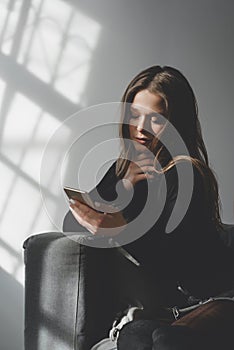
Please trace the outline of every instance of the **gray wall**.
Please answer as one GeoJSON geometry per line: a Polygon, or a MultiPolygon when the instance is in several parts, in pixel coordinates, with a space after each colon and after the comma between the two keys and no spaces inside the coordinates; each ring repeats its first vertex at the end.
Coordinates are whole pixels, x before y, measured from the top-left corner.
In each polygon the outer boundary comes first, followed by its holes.
{"type": "Polygon", "coordinates": [[[203,1],[172,0],[158,1],[137,1],[133,0],[112,2],[107,0],[99,2],[85,1],[80,1],[79,8],[102,24],[102,33],[95,53],[86,91],[88,105],[96,104],[109,101],[119,101],[124,89],[132,77],[141,70],[148,66],[155,64],[174,66],[182,71],[189,80],[197,97],[204,138],[208,151],[210,161],[219,181],[223,212],[222,216],[224,221],[228,223],[234,222],[234,189],[233,182],[234,174],[233,157],[232,159],[234,121],[232,107],[234,70],[233,66],[234,54],[233,42],[234,22],[233,14],[234,6],[232,1],[207,0],[203,1]]]}
{"type": "MultiPolygon", "coordinates": [[[[22,6],[20,11],[15,11],[18,25],[13,48],[8,55],[0,50],[0,79],[7,85],[3,95],[0,122],[3,145],[21,148],[30,151],[34,140],[29,145],[23,139],[16,146],[4,132],[6,123],[12,116],[12,106],[17,91],[38,106],[44,112],[50,113],[59,122],[64,120],[83,106],[115,101],[119,101],[124,90],[130,79],[141,70],[153,64],[170,65],[180,69],[189,80],[195,91],[198,101],[203,132],[211,163],[218,177],[223,208],[223,220],[227,223],[234,222],[234,190],[233,186],[234,170],[232,154],[234,122],[232,110],[233,92],[233,35],[234,23],[233,19],[234,5],[233,1],[201,0],[145,0],[120,0],[116,1],[104,0],[95,1],[85,0],[75,1],[67,0],[66,4],[75,13],[80,12],[100,24],[100,33],[90,61],[90,69],[81,102],[77,103],[65,97],[65,91],[58,93],[54,88],[52,82],[46,83],[16,62],[17,54],[25,28],[24,24],[31,5],[31,0],[18,1],[18,6],[22,6]]],[[[34,206],[42,207],[37,175],[27,176],[19,164],[8,161],[7,157],[1,152],[1,165],[10,169],[17,179],[34,186],[34,194],[27,194],[20,203],[16,194],[14,199],[17,209],[12,213],[12,205],[7,206],[2,214],[1,238],[4,243],[1,247],[7,254],[8,260],[3,260],[6,255],[2,255],[1,264],[8,274],[1,274],[0,296],[1,300],[0,330],[1,350],[20,350],[22,346],[22,288],[15,279],[23,281],[23,273],[16,275],[11,264],[15,256],[21,256],[23,241],[29,234],[52,230],[53,226],[46,214],[36,219],[29,210],[34,206]],[[4,331],[6,324],[12,324],[12,334],[4,331]],[[13,230],[11,221],[15,221],[18,230],[13,230]],[[11,296],[11,300],[5,298],[8,290],[11,296]],[[22,219],[28,211],[27,221],[22,219]],[[17,305],[13,313],[12,305],[17,305]],[[7,217],[9,224],[4,223],[7,217]],[[13,246],[14,254],[10,255],[13,246]],[[10,243],[11,249],[7,248],[10,243]]],[[[56,10],[65,2],[45,0],[43,4],[50,4],[56,17],[56,10]]],[[[15,119],[16,125],[23,117],[25,112],[23,106],[15,119]]],[[[39,163],[46,141],[38,146],[39,152],[37,160],[39,163]]],[[[2,35],[7,24],[7,10],[2,19],[2,35]]],[[[22,259],[17,257],[17,266],[23,266],[22,259]]],[[[48,127],[54,130],[48,117],[48,127]]],[[[1,198],[5,204],[9,197],[1,198]]],[[[46,47],[49,53],[51,47],[46,47]]],[[[24,127],[27,131],[27,123],[24,127]]]]}

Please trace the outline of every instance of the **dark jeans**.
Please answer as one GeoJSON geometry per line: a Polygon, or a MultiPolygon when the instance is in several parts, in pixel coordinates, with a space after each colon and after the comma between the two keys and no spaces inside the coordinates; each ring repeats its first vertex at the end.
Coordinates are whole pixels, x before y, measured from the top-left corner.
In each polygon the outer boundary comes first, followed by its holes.
{"type": "Polygon", "coordinates": [[[206,350],[210,349],[215,350],[229,350],[234,349],[234,302],[228,301],[217,302],[212,302],[202,306],[168,326],[162,326],[155,320],[137,320],[127,324],[123,328],[120,333],[117,344],[118,350],[202,350],[206,350]]]}
{"type": "Polygon", "coordinates": [[[189,350],[200,350],[204,348],[201,346],[202,342],[196,332],[185,326],[169,326],[157,327],[154,321],[150,320],[139,320],[128,324],[123,328],[120,334],[117,345],[119,350],[189,350]]]}

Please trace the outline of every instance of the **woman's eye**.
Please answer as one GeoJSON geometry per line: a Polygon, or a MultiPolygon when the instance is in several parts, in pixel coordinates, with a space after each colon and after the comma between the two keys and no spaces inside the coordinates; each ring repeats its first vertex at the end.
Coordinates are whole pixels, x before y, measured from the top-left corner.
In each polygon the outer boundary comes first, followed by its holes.
{"type": "Polygon", "coordinates": [[[157,122],[158,120],[159,119],[155,116],[151,117],[151,119],[152,122],[157,122]]]}
{"type": "Polygon", "coordinates": [[[138,118],[139,116],[140,115],[132,114],[131,113],[131,118],[138,118]]]}
{"type": "Polygon", "coordinates": [[[151,119],[152,122],[155,123],[159,123],[159,121],[160,121],[158,116],[152,116],[151,119]]]}
{"type": "Polygon", "coordinates": [[[152,116],[151,119],[152,122],[158,124],[163,124],[163,118],[161,118],[158,116],[152,116]]]}

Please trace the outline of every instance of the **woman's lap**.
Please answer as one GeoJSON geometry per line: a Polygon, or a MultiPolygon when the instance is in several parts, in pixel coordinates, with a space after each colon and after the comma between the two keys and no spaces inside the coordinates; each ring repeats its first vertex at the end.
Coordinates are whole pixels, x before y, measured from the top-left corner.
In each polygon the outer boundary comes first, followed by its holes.
{"type": "Polygon", "coordinates": [[[189,350],[187,349],[194,350],[201,349],[201,342],[199,337],[196,332],[185,326],[159,326],[151,320],[138,320],[128,324],[124,327],[120,333],[117,343],[117,350],[122,350],[189,350]]]}
{"type": "Polygon", "coordinates": [[[185,350],[189,349],[194,350],[199,350],[212,348],[212,350],[221,348],[225,350],[234,349],[234,302],[230,301],[212,301],[202,306],[176,321],[172,325],[166,326],[160,326],[157,321],[149,320],[137,320],[127,324],[123,328],[120,333],[117,344],[118,350],[185,350]]]}
{"type": "Polygon", "coordinates": [[[152,335],[153,331],[159,327],[158,322],[153,320],[138,320],[129,323],[124,326],[120,332],[119,337],[117,343],[117,348],[121,350],[127,349],[130,350],[152,350],[152,335]]]}

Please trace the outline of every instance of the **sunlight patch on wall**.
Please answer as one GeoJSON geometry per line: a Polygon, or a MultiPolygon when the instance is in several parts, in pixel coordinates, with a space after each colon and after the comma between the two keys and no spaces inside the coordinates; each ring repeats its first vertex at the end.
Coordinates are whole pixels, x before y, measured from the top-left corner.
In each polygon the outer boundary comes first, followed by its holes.
{"type": "MultiPolygon", "coordinates": [[[[23,285],[24,283],[25,270],[24,265],[20,264],[21,265],[17,264],[17,267],[15,269],[12,274],[17,281],[23,285]]],[[[22,254],[23,256],[23,253],[22,254]]]]}
{"type": "Polygon", "coordinates": [[[1,51],[7,55],[11,53],[12,46],[14,41],[13,40],[19,16],[20,10],[22,5],[22,1],[20,0],[17,1],[1,0],[0,9],[0,39],[1,51]]]}
{"type": "MultiPolygon", "coordinates": [[[[22,245],[24,240],[27,236],[41,232],[46,229],[49,231],[55,229],[46,212],[43,203],[40,192],[40,180],[41,160],[47,143],[55,131],[62,124],[55,117],[41,111],[40,107],[21,94],[17,93],[11,104],[3,132],[3,138],[2,147],[0,155],[0,168],[2,183],[0,206],[0,238],[4,243],[3,247],[0,245],[5,254],[0,254],[0,265],[4,268],[8,266],[7,271],[13,275],[21,283],[23,284],[22,267],[17,267],[16,258],[12,255],[12,251],[20,255],[22,254],[22,245]]],[[[50,212],[52,216],[57,214],[57,202],[56,198],[62,194],[58,192],[58,187],[53,186],[53,177],[57,169],[58,160],[60,156],[63,145],[69,138],[71,130],[64,126],[61,136],[61,141],[57,143],[51,151],[51,170],[48,174],[48,185],[44,190],[49,198],[50,212]]]]}
{"type": "MultiPolygon", "coordinates": [[[[7,202],[5,205],[3,212],[3,216],[0,225],[1,239],[11,247],[20,249],[22,246],[22,242],[25,236],[30,236],[33,232],[33,224],[37,219],[40,212],[44,210],[40,196],[37,195],[39,190],[38,185],[31,184],[26,180],[22,177],[18,177],[14,180],[14,184],[4,193],[7,193],[7,202]]],[[[54,208],[54,213],[56,213],[56,201],[52,201],[54,208]]],[[[5,172],[4,177],[6,177],[7,173],[5,172]]],[[[11,172],[8,170],[8,175],[11,172]]]]}
{"type": "Polygon", "coordinates": [[[18,265],[18,261],[16,257],[12,256],[12,254],[6,249],[0,246],[1,265],[1,267],[7,272],[11,274],[15,270],[18,265]]]}
{"type": "MultiPolygon", "coordinates": [[[[0,265],[23,284],[22,268],[22,244],[26,237],[44,231],[56,230],[51,219],[46,213],[40,191],[40,171],[43,153],[47,143],[55,131],[61,124],[61,116],[53,115],[53,109],[49,109],[50,95],[40,94],[39,86],[45,86],[52,94],[53,101],[57,101],[63,96],[71,109],[85,107],[84,96],[92,58],[100,36],[101,26],[94,20],[81,12],[72,3],[60,0],[24,0],[3,0],[0,4],[0,49],[3,61],[9,56],[10,67],[14,70],[5,71],[4,77],[5,81],[0,80],[0,98],[2,105],[0,126],[1,130],[0,172],[3,185],[0,196],[0,265]],[[14,79],[20,80],[20,84],[15,85],[14,79]],[[37,85],[38,81],[46,83],[37,85]]],[[[61,136],[50,150],[50,165],[43,189],[47,199],[51,217],[55,216],[62,218],[57,199],[61,194],[61,190],[53,180],[64,147],[72,132],[69,128],[64,127],[61,136]]]]}
{"type": "MultiPolygon", "coordinates": [[[[54,132],[61,123],[54,117],[49,114],[42,111],[40,107],[21,94],[17,93],[13,101],[5,124],[3,136],[3,144],[1,152],[4,156],[16,166],[20,168],[23,172],[39,183],[40,164],[44,149],[47,143],[54,132]]],[[[61,144],[57,144],[52,157],[56,158],[56,153],[58,156],[63,145],[62,139],[61,144]]],[[[63,129],[63,136],[66,140],[69,136],[70,132],[65,126],[63,129]]]]}
{"type": "Polygon", "coordinates": [[[2,80],[0,79],[0,102],[2,99],[5,91],[6,83],[2,80]]]}
{"type": "Polygon", "coordinates": [[[31,143],[34,139],[35,129],[39,121],[40,108],[31,101],[22,95],[17,93],[13,99],[12,99],[10,108],[5,123],[3,131],[3,138],[2,142],[3,144],[1,152],[3,154],[16,165],[21,161],[21,159],[24,155],[24,153],[28,151],[27,148],[31,147],[31,143]]]}
{"type": "Polygon", "coordinates": [[[46,1],[34,0],[30,8],[27,23],[25,28],[17,61],[38,77],[38,78],[51,85],[74,103],[78,103],[82,105],[82,94],[85,88],[88,75],[90,70],[90,65],[92,56],[97,43],[100,32],[100,26],[97,22],[76,10],[68,3],[59,0],[53,1],[46,1]]]}

